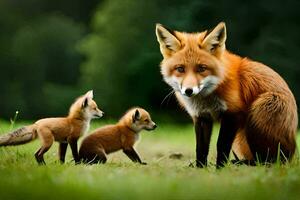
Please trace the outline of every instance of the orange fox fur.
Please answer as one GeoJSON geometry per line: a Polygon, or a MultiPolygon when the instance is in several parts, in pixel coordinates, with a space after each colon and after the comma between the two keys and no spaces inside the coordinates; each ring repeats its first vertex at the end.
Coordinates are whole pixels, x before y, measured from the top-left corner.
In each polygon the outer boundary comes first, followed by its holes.
{"type": "Polygon", "coordinates": [[[0,137],[0,146],[17,145],[26,143],[31,141],[38,137],[41,142],[41,147],[35,154],[36,161],[40,164],[45,164],[43,156],[49,149],[52,145],[54,141],[59,141],[59,157],[61,162],[65,162],[65,156],[68,144],[70,144],[72,152],[75,162],[79,161],[78,155],[77,142],[78,138],[86,132],[89,128],[90,120],[94,118],[102,117],[103,112],[99,110],[96,103],[93,99],[93,92],[89,91],[84,95],[78,98],[72,105],[68,116],[61,118],[47,118],[39,120],[32,125],[26,126],[16,130],[6,135],[0,137]]]}
{"type": "Polygon", "coordinates": [[[152,130],[156,128],[156,124],[152,121],[150,116],[148,112],[141,108],[134,108],[130,110],[121,118],[117,124],[113,125],[108,125],[101,128],[97,129],[84,139],[82,143],[79,151],[79,155],[83,162],[91,164],[98,163],[105,163],[107,159],[106,156],[108,154],[122,149],[125,154],[134,162],[137,162],[141,164],[147,164],[142,162],[138,155],[134,149],[134,145],[139,137],[139,132],[144,129],[147,130],[152,130]]]}
{"type": "Polygon", "coordinates": [[[293,95],[285,81],[274,71],[264,64],[233,54],[226,50],[225,44],[226,38],[226,28],[225,23],[220,23],[210,32],[206,31],[198,33],[188,33],[168,30],[158,23],[156,27],[156,33],[163,59],[161,63],[161,72],[165,81],[174,89],[178,101],[187,111],[194,120],[196,135],[196,163],[198,167],[206,166],[213,120],[220,120],[221,126],[217,146],[217,166],[221,168],[228,159],[231,147],[238,157],[247,161],[275,162],[280,148],[280,159],[283,161],[291,159],[295,152],[296,145],[295,138],[298,120],[296,103],[293,95]]]}

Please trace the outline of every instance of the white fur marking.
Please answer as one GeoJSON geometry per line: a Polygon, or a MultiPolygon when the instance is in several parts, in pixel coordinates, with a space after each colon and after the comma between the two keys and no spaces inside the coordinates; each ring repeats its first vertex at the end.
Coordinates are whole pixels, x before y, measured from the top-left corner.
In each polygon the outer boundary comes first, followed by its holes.
{"type": "Polygon", "coordinates": [[[135,136],[135,142],[136,142],[140,139],[140,135],[141,134],[137,133],[133,136],[135,136]]]}
{"type": "Polygon", "coordinates": [[[220,82],[220,80],[217,76],[211,75],[208,76],[201,81],[200,86],[199,92],[201,93],[205,96],[206,96],[212,93],[217,87],[220,82]]]}
{"type": "Polygon", "coordinates": [[[81,136],[85,135],[88,131],[90,127],[90,120],[86,121],[84,121],[83,124],[81,132],[81,136]]]}

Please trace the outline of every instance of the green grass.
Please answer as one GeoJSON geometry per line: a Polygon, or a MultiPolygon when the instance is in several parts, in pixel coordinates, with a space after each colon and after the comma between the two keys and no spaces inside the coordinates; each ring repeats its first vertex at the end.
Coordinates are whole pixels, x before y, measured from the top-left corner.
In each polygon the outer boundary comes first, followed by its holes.
{"type": "MultiPolygon", "coordinates": [[[[38,166],[33,155],[40,145],[38,140],[26,145],[14,147],[0,147],[0,198],[4,200],[13,199],[98,199],[217,199],[300,199],[300,165],[297,158],[294,163],[282,166],[276,165],[269,167],[260,166],[256,167],[238,166],[230,165],[221,170],[217,170],[212,166],[205,169],[188,168],[189,163],[195,159],[195,145],[193,129],[192,125],[182,126],[177,126],[169,124],[159,124],[159,128],[153,132],[142,132],[142,139],[136,147],[142,159],[149,164],[145,166],[131,163],[127,157],[120,152],[110,155],[107,164],[90,166],[73,164],[69,148],[68,150],[67,163],[61,166],[57,160],[57,144],[55,144],[45,156],[46,166],[38,166]],[[169,154],[179,152],[183,154],[183,158],[179,160],[169,158],[169,154]]],[[[217,127],[215,127],[209,158],[210,162],[214,162],[216,155],[215,147],[217,127]]],[[[9,131],[10,123],[0,121],[0,134],[9,131]]],[[[101,125],[103,124],[93,124],[92,129],[101,125]]],[[[24,124],[16,123],[15,128],[24,124]]]]}

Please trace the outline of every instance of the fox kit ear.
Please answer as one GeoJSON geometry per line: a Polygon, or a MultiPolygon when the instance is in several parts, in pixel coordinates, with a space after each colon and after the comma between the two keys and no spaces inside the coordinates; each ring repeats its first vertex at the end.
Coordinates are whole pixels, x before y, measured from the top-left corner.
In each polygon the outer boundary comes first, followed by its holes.
{"type": "Polygon", "coordinates": [[[160,49],[163,56],[166,57],[170,56],[171,54],[180,50],[181,44],[180,42],[172,32],[173,31],[171,31],[164,27],[160,24],[156,24],[156,31],[157,41],[158,41],[160,45],[160,49]]]}
{"type": "Polygon", "coordinates": [[[138,109],[136,109],[136,110],[132,117],[133,121],[134,123],[135,121],[140,119],[140,113],[138,109]]]}
{"type": "Polygon", "coordinates": [[[203,41],[201,45],[202,48],[214,55],[218,55],[224,51],[225,50],[226,32],[226,26],[224,22],[220,22],[210,33],[209,32],[206,36],[203,41]]]}
{"type": "Polygon", "coordinates": [[[88,97],[85,97],[83,103],[82,104],[82,108],[86,108],[88,105],[88,97]]]}
{"type": "Polygon", "coordinates": [[[87,92],[85,96],[91,99],[93,99],[93,90],[91,90],[87,92]]]}

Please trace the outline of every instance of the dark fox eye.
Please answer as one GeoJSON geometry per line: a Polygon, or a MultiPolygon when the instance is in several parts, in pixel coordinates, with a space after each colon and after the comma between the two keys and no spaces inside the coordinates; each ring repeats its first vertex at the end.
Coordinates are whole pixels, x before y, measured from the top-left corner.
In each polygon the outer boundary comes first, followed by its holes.
{"type": "Polygon", "coordinates": [[[184,67],[183,66],[179,66],[175,68],[177,72],[182,73],[186,72],[185,71],[184,67]]]}
{"type": "Polygon", "coordinates": [[[143,121],[148,123],[149,121],[150,120],[146,119],[143,121]]]}
{"type": "Polygon", "coordinates": [[[207,67],[206,65],[197,65],[196,71],[200,73],[206,71],[207,67]]]}

